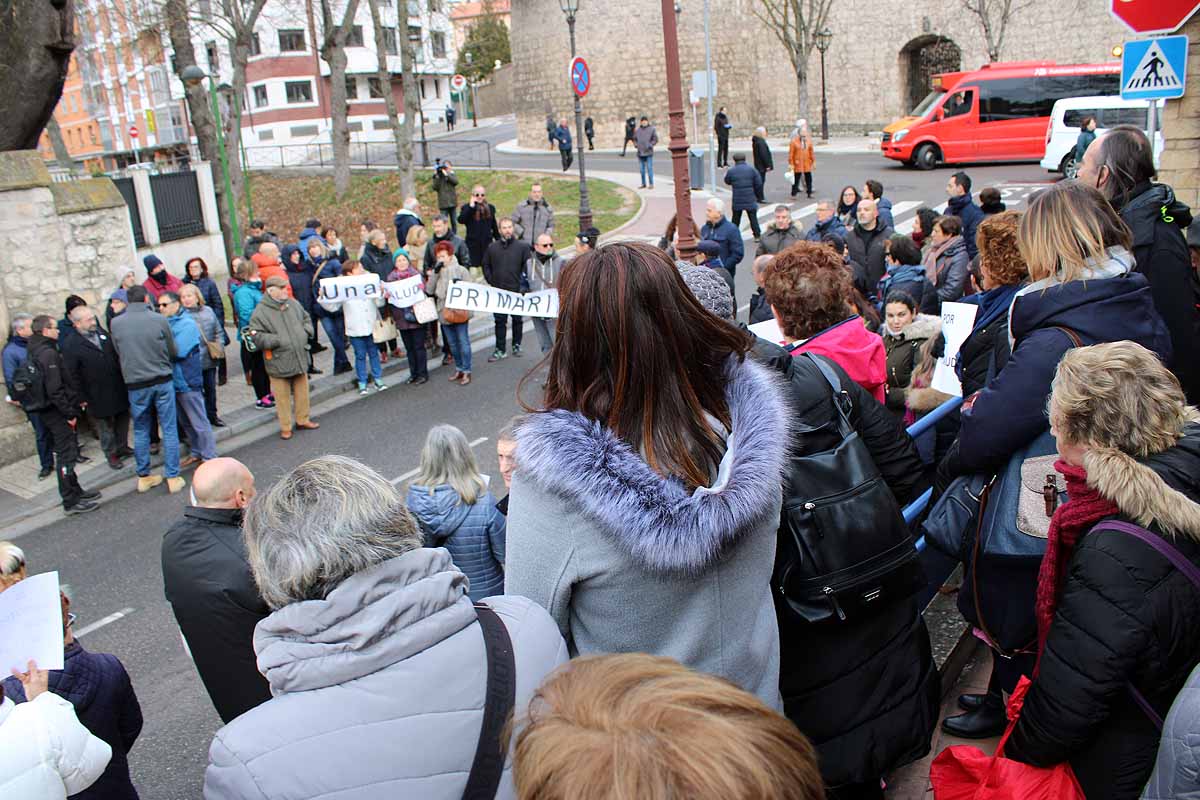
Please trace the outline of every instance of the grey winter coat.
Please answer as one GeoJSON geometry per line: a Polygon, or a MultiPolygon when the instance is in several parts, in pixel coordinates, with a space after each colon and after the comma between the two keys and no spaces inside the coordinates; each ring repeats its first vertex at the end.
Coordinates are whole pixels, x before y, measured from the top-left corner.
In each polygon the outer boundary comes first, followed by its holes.
{"type": "Polygon", "coordinates": [[[655,127],[652,125],[643,126],[639,125],[635,130],[633,138],[635,142],[637,153],[639,157],[645,157],[653,155],[655,145],[658,143],[658,139],[655,127]]]}
{"type": "Polygon", "coordinates": [[[785,229],[779,230],[773,222],[767,225],[763,231],[754,256],[769,255],[775,255],[790,246],[804,240],[804,234],[794,222],[785,229]]]}
{"type": "Polygon", "coordinates": [[[535,252],[527,261],[526,270],[530,283],[531,291],[539,291],[556,287],[566,261],[559,254],[555,253],[551,256],[549,262],[543,263],[535,252]]]}
{"type": "Polygon", "coordinates": [[[675,658],[685,665],[730,680],[778,710],[782,707],[779,689],[779,635],[770,587],[781,504],[781,477],[786,463],[789,413],[776,378],[763,367],[748,361],[730,365],[727,392],[733,430],[713,485],[688,492],[676,478],[664,478],[611,431],[579,414],[560,410],[533,415],[518,431],[519,464],[513,480],[508,515],[506,592],[528,597],[549,609],[573,654],[643,652],[675,658]]]}
{"type": "MultiPolygon", "coordinates": [[[[453,565],[447,550],[421,548],[384,562],[347,579],[321,600],[299,601],[278,610],[258,624],[253,641],[259,667],[270,683],[273,697],[216,732],[203,787],[206,800],[300,800],[319,796],[341,800],[375,800],[384,797],[457,800],[462,797],[480,733],[486,686],[486,649],[467,590],[467,577],[453,565]]],[[[546,612],[522,597],[494,597],[487,602],[501,617],[512,641],[516,667],[516,709],[527,708],[533,692],[549,672],[567,660],[567,649],[546,612]]],[[[496,798],[514,798],[510,758],[496,798]]]]}
{"type": "MultiPolygon", "coordinates": [[[[223,329],[213,310],[206,306],[198,306],[193,309],[186,309],[192,316],[200,330],[203,339],[211,342],[224,343],[223,329]]],[[[207,346],[202,346],[201,351],[203,369],[215,368],[216,364],[209,353],[207,346]]]]}
{"type": "Polygon", "coordinates": [[[525,199],[518,204],[510,217],[515,225],[516,237],[526,242],[532,247],[536,241],[537,237],[544,233],[553,233],[554,225],[554,212],[545,200],[534,202],[529,199],[525,199]]]}
{"type": "Polygon", "coordinates": [[[450,553],[455,566],[464,572],[469,580],[468,594],[474,602],[503,593],[506,519],[496,507],[497,500],[488,490],[478,497],[473,505],[466,505],[451,485],[445,484],[435,487],[432,494],[427,486],[414,485],[409,488],[406,502],[409,510],[416,518],[425,534],[426,547],[445,547],[450,553]]]}
{"type": "Polygon", "coordinates": [[[1186,684],[1177,696],[1165,721],[1154,771],[1142,795],[1142,800],[1200,800],[1200,735],[1200,685],[1200,666],[1191,673],[1186,684]]]}

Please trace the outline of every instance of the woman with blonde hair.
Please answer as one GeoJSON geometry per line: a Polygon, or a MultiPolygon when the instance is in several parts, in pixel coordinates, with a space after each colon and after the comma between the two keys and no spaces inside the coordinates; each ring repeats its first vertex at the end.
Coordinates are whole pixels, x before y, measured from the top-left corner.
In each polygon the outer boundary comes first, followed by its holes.
{"type": "Polygon", "coordinates": [[[812,172],[815,161],[813,140],[806,120],[800,118],[792,135],[789,145],[789,163],[794,175],[791,190],[791,196],[795,197],[799,192],[800,183],[803,178],[807,197],[812,198],[812,172]]]}
{"type": "Polygon", "coordinates": [[[203,398],[207,417],[211,426],[224,428],[225,424],[218,416],[217,402],[218,368],[220,359],[214,359],[207,343],[212,342],[222,347],[225,343],[223,326],[213,309],[207,306],[200,288],[194,284],[184,284],[179,293],[182,308],[189,313],[201,332],[204,345],[201,349],[203,386],[203,398]]]}
{"type": "Polygon", "coordinates": [[[1038,667],[1014,731],[1005,748],[1006,757],[1042,767],[1069,761],[1088,800],[1131,800],[1138,797],[1152,770],[1163,717],[1200,658],[1200,538],[1200,413],[1187,403],[1179,383],[1155,354],[1132,342],[1123,341],[1071,350],[1059,362],[1047,410],[1059,457],[1053,468],[1065,477],[1069,500],[1055,510],[1037,584],[1036,602],[1038,667]]]}
{"type": "Polygon", "coordinates": [[[444,424],[430,428],[421,454],[419,472],[410,485],[406,501],[408,508],[421,526],[427,547],[444,547],[449,551],[454,563],[469,579],[469,595],[474,602],[503,593],[506,521],[478,468],[474,454],[463,433],[456,427],[444,424]]]}
{"type": "Polygon", "coordinates": [[[820,800],[825,797],[813,747],[797,728],[752,695],[723,680],[690,670],[673,660],[639,653],[578,658],[561,667],[546,680],[533,698],[515,740],[514,778],[518,800],[609,800],[622,797],[649,800],[820,800]]]}

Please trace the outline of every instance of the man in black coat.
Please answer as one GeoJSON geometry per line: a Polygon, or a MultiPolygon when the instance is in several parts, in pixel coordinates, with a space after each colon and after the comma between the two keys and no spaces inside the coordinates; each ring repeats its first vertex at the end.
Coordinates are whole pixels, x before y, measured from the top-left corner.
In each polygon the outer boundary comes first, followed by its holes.
{"type": "Polygon", "coordinates": [[[28,346],[28,361],[37,371],[41,382],[39,398],[29,410],[38,414],[41,422],[52,439],[59,492],[65,514],[72,515],[95,510],[99,506],[94,501],[101,496],[97,491],[85,492],[79,484],[75,469],[79,453],[74,427],[81,412],[79,401],[66,378],[62,357],[57,348],[58,333],[56,320],[46,315],[39,315],[32,320],[32,333],[28,346]]]}
{"type": "Polygon", "coordinates": [[[471,200],[460,208],[458,222],[464,226],[464,238],[467,244],[470,257],[469,263],[460,262],[463,266],[472,267],[481,266],[484,253],[490,244],[500,237],[497,223],[496,208],[486,200],[486,192],[483,186],[477,184],[472,190],[471,200]]]}
{"type": "MultiPolygon", "coordinates": [[[[500,239],[489,245],[482,259],[484,277],[489,285],[509,291],[520,292],[527,288],[527,279],[525,275],[525,266],[531,256],[531,249],[527,243],[515,238],[513,220],[505,218],[499,222],[500,239]]],[[[487,361],[495,362],[507,357],[506,345],[507,323],[510,316],[512,320],[513,356],[522,357],[521,347],[523,320],[521,316],[495,313],[495,350],[487,361]]]]}
{"type": "Polygon", "coordinates": [[[725,107],[722,105],[714,116],[714,132],[718,143],[716,167],[728,167],[728,147],[729,135],[731,126],[729,122],[729,118],[725,111],[725,107]]]}
{"type": "Polygon", "coordinates": [[[1155,307],[1164,320],[1172,341],[1173,354],[1169,367],[1179,379],[1190,404],[1200,403],[1200,293],[1193,279],[1190,256],[1184,234],[1192,220],[1191,210],[1176,198],[1170,186],[1153,182],[1156,173],[1149,141],[1142,131],[1132,126],[1123,125],[1115,127],[1090,145],[1079,168],[1078,180],[1099,188],[1132,231],[1135,269],[1149,280],[1155,307]]]}
{"type": "Polygon", "coordinates": [[[196,504],[185,509],[183,518],[170,527],[163,539],[161,555],[165,596],[171,604],[186,645],[219,716],[226,723],[271,698],[267,681],[258,671],[252,642],[255,625],[271,612],[260,596],[250,569],[241,530],[242,511],[255,495],[254,477],[240,461],[222,457],[205,462],[195,471],[192,489],[196,504]]]}
{"type": "Polygon", "coordinates": [[[432,220],[432,234],[426,247],[423,259],[423,266],[427,277],[437,263],[434,254],[435,245],[439,242],[448,241],[453,245],[455,257],[462,266],[470,267],[470,253],[464,240],[453,232],[450,218],[444,214],[436,214],[432,220]]]}
{"type": "Polygon", "coordinates": [[[634,136],[637,125],[636,117],[631,116],[626,119],[625,124],[624,140],[621,154],[622,158],[626,155],[628,143],[635,141],[634,136]]]}
{"type": "Polygon", "coordinates": [[[865,297],[870,298],[874,293],[879,281],[886,272],[885,253],[885,243],[895,231],[879,220],[875,200],[861,199],[858,204],[857,213],[858,221],[845,237],[854,273],[854,284],[865,297]]]}
{"type": "Polygon", "coordinates": [[[121,373],[119,359],[110,336],[100,327],[95,312],[86,305],[74,308],[69,315],[77,335],[59,342],[68,382],[77,396],[83,401],[88,412],[100,427],[101,443],[108,465],[116,471],[124,467],[122,459],[133,454],[128,445],[128,438],[130,418],[127,389],[121,373]]]}
{"type": "MultiPolygon", "coordinates": [[[[760,127],[755,130],[752,140],[752,151],[754,168],[759,174],[762,181],[762,187],[766,185],[766,173],[773,170],[773,158],[766,138],[767,134],[765,127],[760,127]]],[[[760,204],[765,202],[765,195],[761,189],[757,199],[760,204]]]]}

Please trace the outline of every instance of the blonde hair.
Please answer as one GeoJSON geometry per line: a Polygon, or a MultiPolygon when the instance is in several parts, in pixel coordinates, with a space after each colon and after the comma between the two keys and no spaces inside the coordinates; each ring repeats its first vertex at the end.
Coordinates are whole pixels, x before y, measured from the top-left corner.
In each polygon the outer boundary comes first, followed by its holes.
{"type": "Polygon", "coordinates": [[[179,291],[179,294],[181,298],[186,294],[194,294],[197,300],[197,303],[200,308],[205,306],[203,295],[195,284],[184,284],[179,291]]]}
{"type": "Polygon", "coordinates": [[[518,800],[676,800],[821,800],[825,794],[813,746],[790,721],[765,706],[759,699],[721,679],[689,670],[671,659],[641,654],[577,657],[550,676],[531,701],[527,720],[519,721],[514,752],[514,778],[518,800]]]}
{"type": "Polygon", "coordinates": [[[418,225],[414,225],[409,230],[406,236],[405,247],[422,247],[428,242],[428,235],[424,226],[418,225]]]}
{"type": "Polygon", "coordinates": [[[419,471],[412,481],[413,486],[427,487],[430,495],[434,494],[436,487],[450,484],[465,505],[474,505],[485,489],[474,454],[464,434],[455,426],[444,424],[430,428],[421,453],[419,471]]]}
{"type": "Polygon", "coordinates": [[[1076,180],[1064,180],[1036,194],[1021,219],[1018,232],[1018,244],[1021,254],[1028,266],[1030,277],[1035,281],[1059,274],[1063,283],[1084,278],[1089,269],[1107,259],[1106,248],[1121,246],[1128,250],[1132,249],[1132,237],[1129,229],[1099,191],[1076,180]]]}
{"type": "Polygon", "coordinates": [[[8,588],[26,577],[26,566],[25,555],[20,547],[8,541],[0,541],[0,592],[8,588]]]}
{"type": "Polygon", "coordinates": [[[1057,434],[1070,443],[1117,451],[1136,458],[1143,458],[1168,449],[1177,443],[1188,423],[1200,420],[1197,410],[1187,404],[1179,381],[1150,350],[1130,340],[1071,349],[1060,360],[1053,382],[1048,409],[1057,434]]]}

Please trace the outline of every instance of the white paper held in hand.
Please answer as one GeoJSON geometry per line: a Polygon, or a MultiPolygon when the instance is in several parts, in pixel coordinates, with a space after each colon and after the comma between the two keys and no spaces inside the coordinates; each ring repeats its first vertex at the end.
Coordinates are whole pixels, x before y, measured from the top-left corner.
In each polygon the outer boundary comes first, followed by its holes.
{"type": "Polygon", "coordinates": [[[931,383],[933,389],[956,396],[962,396],[962,386],[955,370],[961,346],[972,330],[978,306],[966,303],[946,302],[942,304],[942,332],[945,338],[945,348],[943,356],[938,359],[931,383]]]}
{"type": "Polygon", "coordinates": [[[58,572],[51,571],[26,578],[0,593],[0,668],[5,678],[10,675],[13,668],[26,672],[28,660],[36,660],[39,669],[64,669],[63,621],[58,572]]]}

